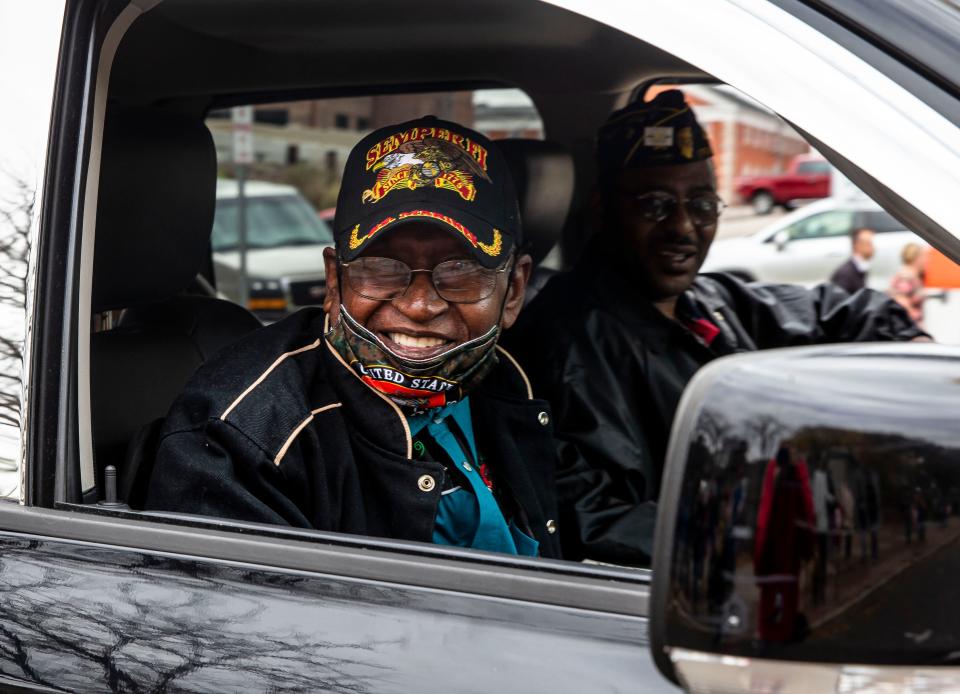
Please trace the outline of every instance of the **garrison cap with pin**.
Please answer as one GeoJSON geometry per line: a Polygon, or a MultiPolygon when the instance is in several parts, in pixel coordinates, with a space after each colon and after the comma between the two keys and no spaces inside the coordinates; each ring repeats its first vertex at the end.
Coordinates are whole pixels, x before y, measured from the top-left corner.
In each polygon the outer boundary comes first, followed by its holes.
{"type": "Polygon", "coordinates": [[[675,88],[660,93],[649,102],[636,101],[613,113],[600,129],[597,146],[598,173],[601,179],[608,179],[623,169],[652,166],[689,163],[709,159],[713,154],[708,139],[681,91],[675,88]]]}

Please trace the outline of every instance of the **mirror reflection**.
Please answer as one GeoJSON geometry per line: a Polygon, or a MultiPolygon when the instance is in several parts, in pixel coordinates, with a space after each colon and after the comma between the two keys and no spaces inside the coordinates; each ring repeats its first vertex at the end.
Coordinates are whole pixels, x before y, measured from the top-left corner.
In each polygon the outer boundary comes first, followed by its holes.
{"type": "Polygon", "coordinates": [[[956,576],[960,566],[960,432],[948,422],[947,400],[960,394],[958,367],[944,359],[907,360],[909,368],[894,371],[896,359],[874,355],[857,364],[841,355],[823,356],[786,367],[778,360],[751,369],[751,379],[743,378],[746,366],[726,373],[699,416],[686,454],[687,467],[676,518],[668,642],[709,650],[774,657],[853,662],[952,662],[959,656],[956,620],[941,609],[948,595],[958,591],[956,576]]]}

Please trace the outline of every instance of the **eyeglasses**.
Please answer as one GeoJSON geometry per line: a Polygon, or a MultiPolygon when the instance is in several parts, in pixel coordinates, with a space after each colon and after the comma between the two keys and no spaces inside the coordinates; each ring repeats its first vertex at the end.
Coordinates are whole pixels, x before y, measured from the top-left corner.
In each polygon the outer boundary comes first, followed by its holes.
{"type": "Polygon", "coordinates": [[[662,191],[653,191],[636,195],[622,190],[621,194],[631,199],[635,210],[643,220],[655,222],[660,222],[674,214],[679,204],[683,204],[690,219],[696,226],[708,226],[714,224],[727,205],[715,194],[707,193],[681,199],[670,193],[662,191]]]}
{"type": "Polygon", "coordinates": [[[412,269],[402,261],[380,257],[361,257],[354,261],[341,263],[346,279],[353,291],[368,299],[383,301],[389,301],[402,297],[410,286],[414,273],[425,272],[431,274],[433,285],[440,297],[449,302],[458,303],[475,303],[488,297],[494,292],[498,275],[508,271],[513,264],[509,263],[498,269],[489,269],[472,260],[457,259],[441,262],[432,269],[412,269]]]}

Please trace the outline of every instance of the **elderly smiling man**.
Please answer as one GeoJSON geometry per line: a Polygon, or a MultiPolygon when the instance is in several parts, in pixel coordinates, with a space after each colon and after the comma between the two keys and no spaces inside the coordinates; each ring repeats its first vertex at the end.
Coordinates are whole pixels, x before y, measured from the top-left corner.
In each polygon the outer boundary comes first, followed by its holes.
{"type": "Polygon", "coordinates": [[[199,370],[167,416],[148,495],[149,508],[421,541],[532,556],[559,556],[553,483],[555,452],[546,403],[532,399],[525,377],[513,359],[496,345],[500,332],[516,321],[532,262],[519,252],[520,226],[516,197],[506,165],[493,144],[477,133],[430,117],[378,130],[362,140],[348,157],[336,212],[336,249],[326,249],[327,297],[324,309],[305,309],[238,342],[199,370]]]}
{"type": "Polygon", "coordinates": [[[866,289],[851,295],[827,283],[814,289],[778,284],[746,284],[727,274],[698,274],[715,235],[723,204],[717,195],[710,143],[680,91],[670,89],[648,102],[634,102],[612,115],[599,132],[597,152],[598,180],[594,204],[601,226],[573,271],[552,279],[527,309],[510,337],[523,364],[528,365],[535,393],[553,403],[562,451],[557,483],[565,557],[637,565],[649,564],[653,545],[657,501],[670,430],[683,389],[701,366],[723,355],[768,348],[848,341],[909,340],[924,336],[899,305],[880,294],[866,289]]]}

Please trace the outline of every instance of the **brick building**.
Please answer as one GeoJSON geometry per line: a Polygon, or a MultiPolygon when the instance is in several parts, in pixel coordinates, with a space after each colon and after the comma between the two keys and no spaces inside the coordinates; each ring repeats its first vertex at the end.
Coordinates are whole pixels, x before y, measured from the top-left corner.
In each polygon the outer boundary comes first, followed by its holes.
{"type": "MultiPolygon", "coordinates": [[[[307,164],[319,169],[332,179],[338,179],[350,150],[364,134],[381,126],[432,114],[441,118],[469,124],[473,122],[474,114],[472,91],[457,92],[357,97],[278,103],[255,107],[254,144],[257,161],[265,164],[286,165],[307,164]]],[[[230,162],[232,141],[229,111],[211,114],[208,124],[213,134],[220,162],[230,162]]]]}
{"type": "Polygon", "coordinates": [[[392,123],[402,122],[426,115],[435,115],[440,118],[465,123],[473,123],[474,114],[472,91],[355,97],[283,103],[256,109],[260,111],[286,111],[289,123],[311,128],[365,132],[392,123]]]}

